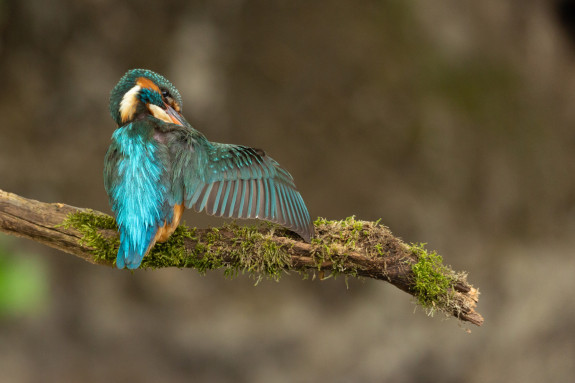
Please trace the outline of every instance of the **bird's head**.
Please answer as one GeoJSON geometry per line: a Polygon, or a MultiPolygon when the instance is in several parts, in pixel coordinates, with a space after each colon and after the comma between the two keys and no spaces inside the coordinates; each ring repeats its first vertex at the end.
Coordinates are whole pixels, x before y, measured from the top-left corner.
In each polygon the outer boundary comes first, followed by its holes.
{"type": "Polygon", "coordinates": [[[181,97],[177,89],[166,79],[162,76],[152,71],[144,69],[132,69],[125,74],[111,92],[110,101],[110,111],[113,118],[120,127],[146,115],[151,115],[166,122],[183,125],[185,121],[181,115],[182,101],[181,97]]]}

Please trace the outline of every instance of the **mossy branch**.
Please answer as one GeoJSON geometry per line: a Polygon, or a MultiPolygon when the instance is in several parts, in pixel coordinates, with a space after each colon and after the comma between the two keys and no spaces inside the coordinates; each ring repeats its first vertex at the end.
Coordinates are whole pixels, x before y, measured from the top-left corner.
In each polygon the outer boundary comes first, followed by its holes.
{"type": "MultiPolygon", "coordinates": [[[[434,252],[428,252],[422,244],[406,244],[390,232],[388,228],[376,222],[359,221],[351,217],[341,221],[318,219],[315,223],[316,238],[308,245],[286,230],[272,225],[248,226],[226,225],[220,228],[202,229],[188,228],[181,225],[166,243],[156,245],[142,263],[143,268],[175,267],[195,269],[204,274],[207,270],[222,269],[229,276],[247,272],[258,280],[266,277],[278,280],[285,271],[296,271],[305,275],[318,275],[322,278],[331,276],[364,277],[386,281],[415,297],[419,303],[431,313],[441,311],[479,326],[483,323],[483,317],[474,310],[479,292],[467,282],[465,273],[457,273],[442,263],[442,258],[434,252]]],[[[92,263],[113,266],[119,243],[115,219],[102,213],[58,203],[43,203],[0,190],[0,231],[34,240],[82,258],[92,263]]]]}

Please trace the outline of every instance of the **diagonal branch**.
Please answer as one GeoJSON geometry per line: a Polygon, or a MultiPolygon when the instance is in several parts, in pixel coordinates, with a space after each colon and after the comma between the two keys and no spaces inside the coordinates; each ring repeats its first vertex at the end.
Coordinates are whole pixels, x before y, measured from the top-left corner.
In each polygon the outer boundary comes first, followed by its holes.
{"type": "MultiPolygon", "coordinates": [[[[180,226],[166,244],[158,244],[144,260],[143,267],[190,267],[202,272],[213,269],[222,269],[229,275],[247,271],[259,278],[266,277],[277,279],[286,271],[296,271],[306,275],[340,275],[371,278],[388,282],[413,296],[431,313],[438,310],[479,326],[484,322],[482,316],[474,310],[480,293],[467,282],[465,273],[456,273],[450,268],[442,264],[442,258],[434,252],[429,252],[421,245],[408,245],[395,236],[384,226],[376,222],[358,221],[352,217],[341,221],[318,219],[315,223],[316,238],[310,244],[299,241],[288,232],[276,226],[249,227],[225,224],[222,228],[196,229],[180,226]]],[[[82,258],[92,263],[113,266],[119,242],[116,225],[113,218],[102,213],[58,203],[43,203],[0,190],[0,231],[31,239],[82,258]]]]}

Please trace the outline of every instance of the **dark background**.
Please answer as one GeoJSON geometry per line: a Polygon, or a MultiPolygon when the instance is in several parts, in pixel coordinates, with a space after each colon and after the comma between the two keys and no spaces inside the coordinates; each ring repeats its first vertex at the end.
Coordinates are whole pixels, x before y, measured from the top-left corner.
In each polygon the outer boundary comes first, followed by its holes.
{"type": "MultiPolygon", "coordinates": [[[[574,233],[575,227],[575,7],[572,1],[525,0],[464,2],[456,0],[319,1],[139,1],[5,0],[0,2],[0,188],[26,197],[110,212],[102,180],[103,158],[115,126],[108,112],[108,93],[128,69],[142,66],[162,73],[178,87],[184,99],[184,116],[211,140],[262,147],[292,173],[313,217],[379,219],[407,242],[425,242],[457,270],[468,270],[470,281],[482,291],[478,310],[486,317],[485,325],[469,334],[454,319],[429,318],[412,304],[409,296],[387,284],[374,281],[310,281],[294,275],[258,284],[245,276],[228,281],[219,271],[203,276],[192,270],[140,271],[133,273],[97,266],[27,241],[0,235],[0,380],[8,382],[202,382],[425,382],[569,381],[575,373],[574,233]]],[[[218,225],[221,221],[188,211],[184,221],[193,226],[218,225]]]]}

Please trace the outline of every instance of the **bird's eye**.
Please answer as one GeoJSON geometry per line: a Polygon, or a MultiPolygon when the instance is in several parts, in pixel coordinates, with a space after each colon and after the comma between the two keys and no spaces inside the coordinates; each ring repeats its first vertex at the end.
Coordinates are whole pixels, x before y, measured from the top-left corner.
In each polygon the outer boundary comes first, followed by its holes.
{"type": "Polygon", "coordinates": [[[164,98],[166,98],[170,97],[170,93],[166,90],[162,90],[161,93],[164,98]]]}

